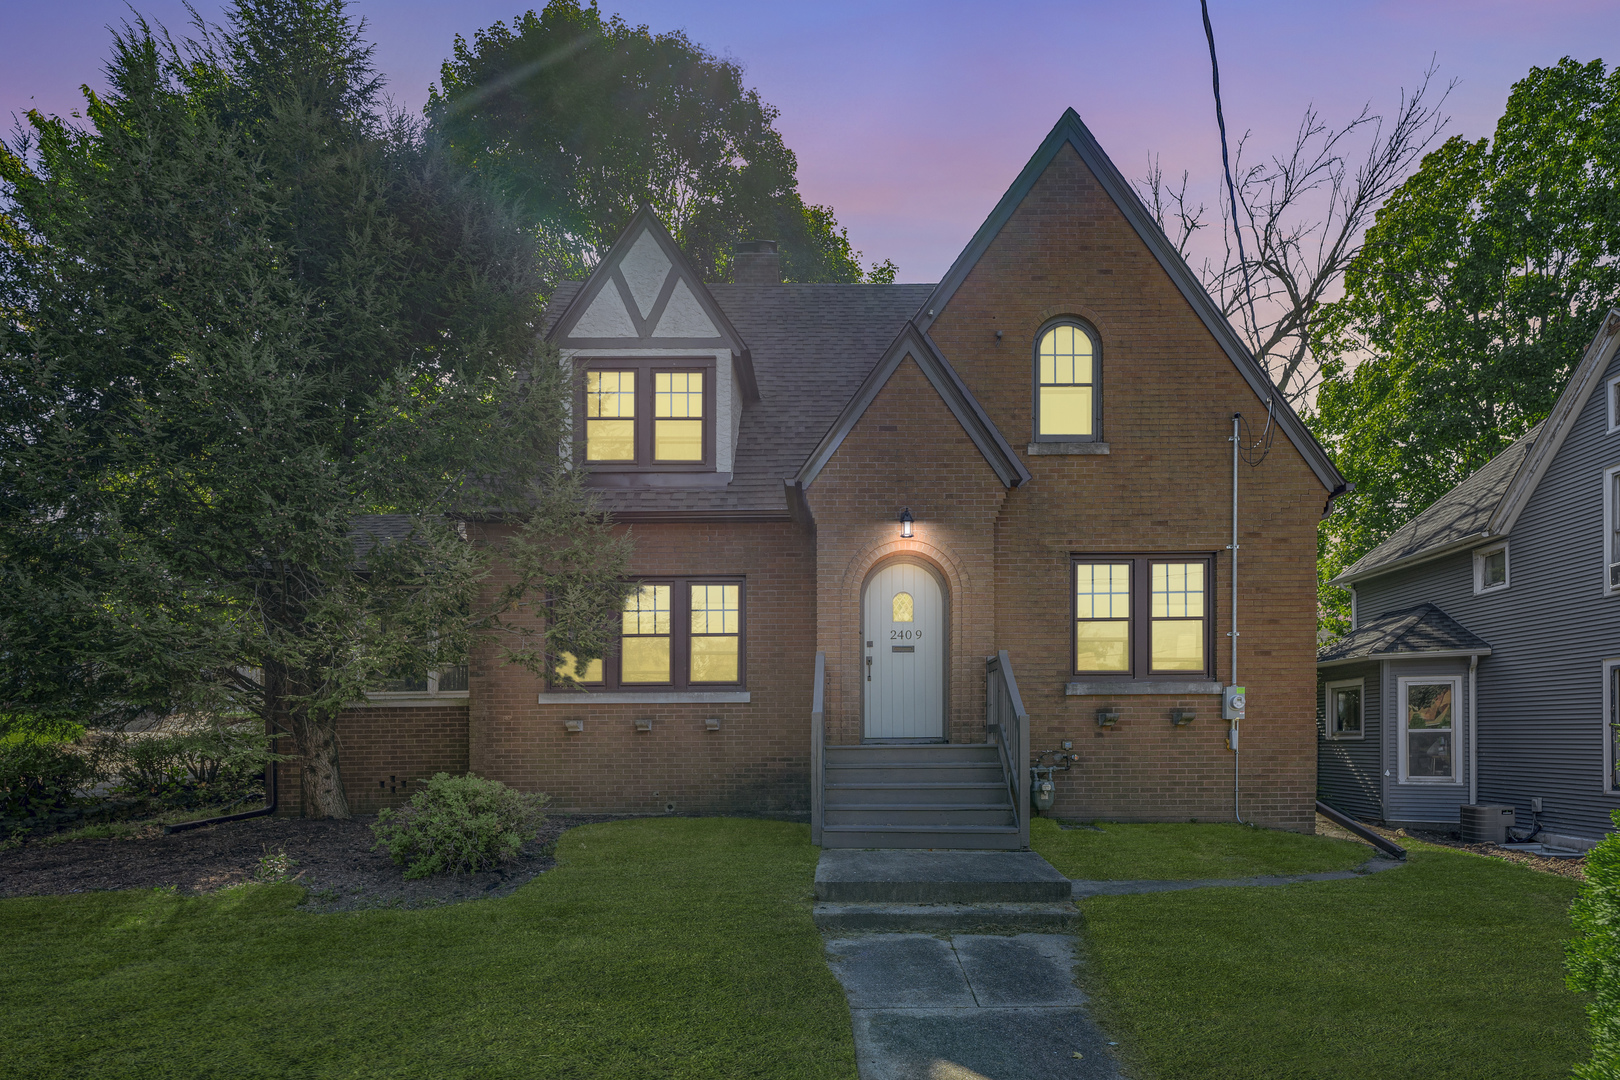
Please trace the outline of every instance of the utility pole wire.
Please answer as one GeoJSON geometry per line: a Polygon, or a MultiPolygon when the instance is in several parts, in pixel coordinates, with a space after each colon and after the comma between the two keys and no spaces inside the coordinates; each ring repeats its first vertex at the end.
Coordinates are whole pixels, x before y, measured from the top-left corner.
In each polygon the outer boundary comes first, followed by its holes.
{"type": "Polygon", "coordinates": [[[1202,17],[1211,60],[1213,89],[1217,122],[1219,129],[1224,172],[1229,192],[1229,198],[1249,314],[1252,336],[1258,336],[1258,322],[1255,312],[1248,263],[1244,250],[1242,230],[1238,213],[1238,204],[1235,186],[1229,160],[1227,136],[1222,107],[1217,55],[1207,0],[1201,0],[1202,17]]]}

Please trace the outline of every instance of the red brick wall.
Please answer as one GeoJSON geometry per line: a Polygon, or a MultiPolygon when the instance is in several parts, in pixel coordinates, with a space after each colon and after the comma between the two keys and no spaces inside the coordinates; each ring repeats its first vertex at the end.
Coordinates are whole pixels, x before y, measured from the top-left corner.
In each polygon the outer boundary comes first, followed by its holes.
{"type": "MultiPolygon", "coordinates": [[[[1104,456],[1025,456],[1033,481],[1009,493],[997,520],[996,619],[999,646],[1008,649],[1032,720],[1035,750],[1073,739],[1083,764],[1058,778],[1058,814],[1148,820],[1231,818],[1233,758],[1225,748],[1218,698],[1064,697],[1070,666],[1069,553],[1216,551],[1217,675],[1228,680],[1230,493],[1231,415],[1241,411],[1261,430],[1266,410],[1074,151],[1066,145],[932,326],[931,335],[1014,447],[1022,452],[1032,435],[1031,396],[1034,337],[1044,321],[1061,314],[1081,315],[1101,334],[1104,456]],[[1103,703],[1121,707],[1118,726],[1099,732],[1093,715],[1103,703]],[[1168,711],[1182,705],[1197,708],[1197,719],[1187,728],[1173,729],[1168,711]]],[[[1310,830],[1315,788],[1314,664],[1316,524],[1327,492],[1286,437],[1280,435],[1262,466],[1240,468],[1239,679],[1250,691],[1242,757],[1243,816],[1277,827],[1310,830]]]]}
{"type": "Polygon", "coordinates": [[[492,646],[475,653],[470,666],[472,771],[522,789],[550,793],[555,808],[609,812],[748,813],[803,813],[809,811],[809,714],[815,650],[816,605],[813,537],[796,524],[785,523],[634,524],[634,573],[652,575],[744,575],[748,703],[594,705],[585,694],[567,691],[562,704],[538,704],[544,682],[521,669],[500,662],[492,646]],[[583,719],[583,732],[566,732],[564,721],[583,719]],[[651,732],[636,732],[635,720],[652,719],[651,732]],[[718,732],[705,728],[709,717],[721,721],[718,732]]]}
{"type": "Polygon", "coordinates": [[[940,572],[948,591],[951,646],[948,673],[948,722],[951,741],[984,740],[984,659],[995,649],[995,524],[1006,490],[916,363],[908,357],[903,361],[806,492],[817,526],[817,642],[828,661],[827,737],[830,745],[860,742],[865,679],[861,621],[862,588],[870,573],[884,560],[903,553],[924,559],[940,572]],[[899,538],[898,512],[909,505],[916,520],[911,541],[899,538]]]}
{"type": "MultiPolygon", "coordinates": [[[[391,706],[347,710],[338,716],[338,728],[340,772],[352,813],[370,813],[405,802],[420,782],[438,772],[465,774],[468,770],[468,709],[464,703],[415,707],[391,706]]],[[[278,766],[278,813],[296,815],[302,812],[299,762],[283,761],[278,766]]]]}

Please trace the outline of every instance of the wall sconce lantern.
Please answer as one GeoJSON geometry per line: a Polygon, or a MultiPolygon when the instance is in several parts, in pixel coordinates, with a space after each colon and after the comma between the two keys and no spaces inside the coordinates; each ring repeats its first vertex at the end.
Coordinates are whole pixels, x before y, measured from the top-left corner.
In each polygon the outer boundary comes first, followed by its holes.
{"type": "Polygon", "coordinates": [[[899,516],[899,520],[901,524],[901,532],[900,534],[902,538],[912,538],[914,518],[908,506],[902,510],[899,516]]]}

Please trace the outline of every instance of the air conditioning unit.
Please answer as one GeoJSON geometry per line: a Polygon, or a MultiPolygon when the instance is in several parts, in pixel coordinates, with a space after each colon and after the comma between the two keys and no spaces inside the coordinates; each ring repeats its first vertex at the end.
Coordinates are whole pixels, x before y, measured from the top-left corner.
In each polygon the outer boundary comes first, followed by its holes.
{"type": "Polygon", "coordinates": [[[1461,805],[1460,810],[1460,832],[1463,843],[1492,843],[1500,845],[1507,841],[1510,829],[1515,826],[1515,810],[1512,806],[1491,804],[1461,805]]]}

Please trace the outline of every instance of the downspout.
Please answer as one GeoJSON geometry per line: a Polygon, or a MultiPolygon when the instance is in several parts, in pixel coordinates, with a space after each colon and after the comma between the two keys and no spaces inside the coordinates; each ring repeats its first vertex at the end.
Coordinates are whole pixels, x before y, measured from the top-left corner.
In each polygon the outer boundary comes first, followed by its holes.
{"type": "MultiPolygon", "coordinates": [[[[1237,607],[1237,562],[1239,545],[1238,528],[1239,426],[1242,414],[1233,413],[1231,440],[1232,446],[1231,537],[1229,548],[1231,555],[1231,629],[1229,633],[1230,642],[1231,686],[1238,686],[1237,646],[1238,642],[1237,607]]],[[[1230,743],[1234,756],[1234,815],[1237,823],[1243,823],[1240,807],[1239,765],[1240,761],[1239,722],[1235,717],[1231,720],[1230,743]]]]}
{"type": "Polygon", "coordinates": [[[1477,653],[1470,656],[1468,684],[1468,759],[1467,766],[1469,774],[1469,805],[1478,805],[1477,793],[1478,783],[1477,744],[1476,670],[1479,658],[1477,653]]]}

